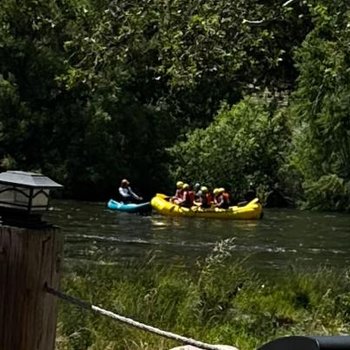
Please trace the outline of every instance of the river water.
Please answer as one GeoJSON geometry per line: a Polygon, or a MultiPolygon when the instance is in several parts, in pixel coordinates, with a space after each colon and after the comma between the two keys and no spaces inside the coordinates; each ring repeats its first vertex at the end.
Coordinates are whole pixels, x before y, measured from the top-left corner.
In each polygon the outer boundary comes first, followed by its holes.
{"type": "Polygon", "coordinates": [[[85,261],[111,263],[120,263],[126,260],[139,259],[152,255],[161,262],[168,264],[194,264],[197,259],[207,256],[220,241],[234,238],[232,252],[239,259],[245,259],[247,264],[254,270],[265,275],[283,273],[292,267],[315,269],[325,266],[337,269],[349,266],[350,260],[350,214],[319,213],[303,211],[266,209],[264,219],[257,221],[244,221],[191,218],[171,218],[155,214],[144,216],[133,214],[114,212],[106,208],[106,203],[93,203],[70,201],[54,201],[52,205],[52,210],[45,215],[46,220],[61,227],[65,237],[65,263],[85,261]]]}

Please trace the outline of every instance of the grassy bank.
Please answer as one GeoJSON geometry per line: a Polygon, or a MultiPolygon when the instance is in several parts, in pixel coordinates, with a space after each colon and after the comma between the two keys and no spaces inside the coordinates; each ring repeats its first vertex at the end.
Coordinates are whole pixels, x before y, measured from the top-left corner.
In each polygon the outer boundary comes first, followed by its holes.
{"type": "MultiPolygon", "coordinates": [[[[231,242],[221,242],[207,258],[199,262],[192,268],[159,265],[152,259],[146,259],[143,263],[137,262],[114,266],[103,264],[82,264],[69,268],[62,281],[62,290],[68,293],[118,313],[148,324],[205,342],[235,345],[241,350],[252,350],[268,341],[284,335],[305,335],[350,333],[350,276],[347,271],[334,273],[330,270],[320,268],[317,272],[298,269],[287,273],[274,281],[266,281],[235,259],[230,252],[231,242]]],[[[57,350],[171,349],[176,343],[87,312],[62,302],[60,308],[57,342],[57,350]]]]}

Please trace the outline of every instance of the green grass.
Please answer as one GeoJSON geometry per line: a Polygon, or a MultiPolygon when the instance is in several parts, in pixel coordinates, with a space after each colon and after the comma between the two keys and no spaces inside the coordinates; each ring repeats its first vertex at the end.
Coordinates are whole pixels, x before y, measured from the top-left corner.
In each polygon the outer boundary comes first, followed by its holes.
{"type": "MultiPolygon", "coordinates": [[[[61,289],[67,293],[117,313],[151,325],[205,342],[235,345],[241,350],[253,350],[270,340],[286,335],[328,335],[350,333],[350,277],[346,271],[336,273],[327,269],[321,269],[317,271],[293,270],[273,281],[265,281],[241,262],[236,261],[229,252],[233,242],[221,242],[211,255],[190,269],[177,266],[170,267],[157,264],[153,259],[116,266],[104,264],[81,264],[70,268],[63,277],[61,289]]],[[[179,344],[86,311],[60,301],[57,341],[57,350],[105,350],[126,349],[130,350],[143,349],[169,349],[179,344]]]]}

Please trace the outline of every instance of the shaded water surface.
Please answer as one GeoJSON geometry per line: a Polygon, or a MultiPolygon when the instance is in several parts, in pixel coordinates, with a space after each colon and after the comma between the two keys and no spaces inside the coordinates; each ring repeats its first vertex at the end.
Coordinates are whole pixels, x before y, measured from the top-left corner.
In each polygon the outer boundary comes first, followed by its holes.
{"type": "Polygon", "coordinates": [[[248,258],[247,263],[258,271],[265,273],[273,273],[287,269],[291,266],[299,266],[317,268],[321,265],[338,269],[350,265],[350,215],[344,214],[304,212],[295,210],[265,210],[264,219],[257,221],[244,221],[183,218],[171,218],[154,214],[146,216],[114,212],[106,208],[106,203],[92,203],[69,201],[57,201],[52,203],[53,210],[46,215],[45,219],[61,227],[65,235],[65,258],[67,262],[85,260],[118,263],[124,260],[143,258],[151,253],[163,262],[192,264],[200,257],[208,255],[213,249],[216,243],[222,240],[235,237],[233,252],[239,259],[248,258]]]}

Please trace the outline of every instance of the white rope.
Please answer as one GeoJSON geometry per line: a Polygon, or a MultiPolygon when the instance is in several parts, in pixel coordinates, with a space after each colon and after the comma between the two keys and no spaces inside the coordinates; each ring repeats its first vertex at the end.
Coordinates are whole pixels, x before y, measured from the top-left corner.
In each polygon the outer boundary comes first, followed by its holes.
{"type": "Polygon", "coordinates": [[[57,297],[70,303],[78,306],[84,309],[92,311],[96,313],[113,319],[129,325],[136,328],[153,333],[166,338],[174,340],[187,345],[191,345],[201,349],[212,350],[220,350],[221,348],[217,346],[202,342],[166,331],[164,331],[158,328],[150,326],[127,317],[122,316],[89,303],[83,301],[47,286],[46,287],[46,291],[51,294],[57,297]]]}

